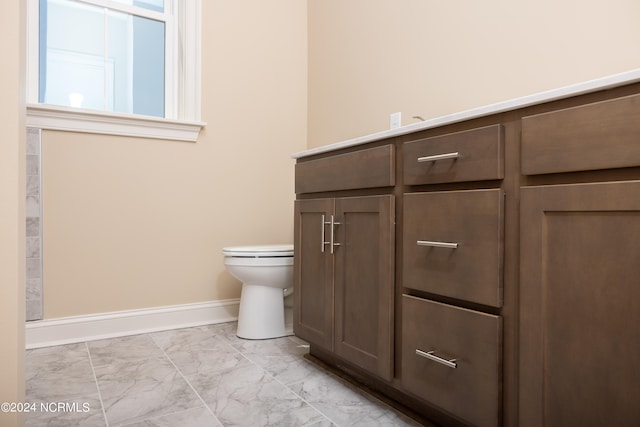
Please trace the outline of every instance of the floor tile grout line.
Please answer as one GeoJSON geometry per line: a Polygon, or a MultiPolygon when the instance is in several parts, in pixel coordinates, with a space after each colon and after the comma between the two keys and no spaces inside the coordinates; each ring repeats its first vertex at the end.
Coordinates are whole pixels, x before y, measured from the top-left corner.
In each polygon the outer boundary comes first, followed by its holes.
{"type": "Polygon", "coordinates": [[[223,426],[222,422],[218,418],[195,388],[182,372],[177,366],[171,358],[159,344],[154,340],[152,336],[150,337],[154,343],[160,350],[163,354],[176,370],[178,373],[193,391],[204,406],[219,424],[221,426],[223,426]]]}
{"type": "Polygon", "coordinates": [[[105,422],[106,427],[109,427],[109,422],[106,413],[99,384],[97,379],[97,375],[95,369],[92,359],[88,344],[87,342],[84,342],[87,353],[92,371],[93,376],[96,386],[98,394],[98,397],[103,415],[105,422]]]}

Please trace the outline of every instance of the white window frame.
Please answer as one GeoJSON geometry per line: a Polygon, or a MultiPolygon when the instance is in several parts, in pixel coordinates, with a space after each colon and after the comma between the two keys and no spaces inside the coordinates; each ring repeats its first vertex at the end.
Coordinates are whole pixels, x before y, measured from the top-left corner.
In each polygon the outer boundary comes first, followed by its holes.
{"type": "MultiPolygon", "coordinates": [[[[165,118],[123,113],[117,113],[39,103],[39,0],[28,0],[27,79],[27,126],[36,128],[77,132],[128,136],[196,142],[200,131],[206,124],[201,121],[201,58],[201,0],[167,0],[167,7],[171,7],[174,21],[167,25],[167,39],[169,56],[173,56],[173,60],[167,58],[166,74],[168,82],[165,89],[167,100],[166,105],[165,118]]],[[[126,11],[129,6],[107,0],[82,0],[90,3],[126,11]]]]}

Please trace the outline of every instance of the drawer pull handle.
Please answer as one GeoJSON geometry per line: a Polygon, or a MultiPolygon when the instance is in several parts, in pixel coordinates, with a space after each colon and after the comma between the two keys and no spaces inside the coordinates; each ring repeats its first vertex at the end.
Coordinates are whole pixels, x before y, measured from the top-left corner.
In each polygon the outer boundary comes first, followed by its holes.
{"type": "Polygon", "coordinates": [[[326,221],[326,220],[324,213],[321,217],[321,252],[324,253],[325,251],[325,245],[327,245],[331,243],[326,241],[325,240],[325,225],[331,224],[331,222],[326,221]]]}
{"type": "Polygon", "coordinates": [[[457,243],[443,242],[418,240],[417,243],[418,246],[437,247],[444,248],[457,249],[459,244],[457,243]]]}
{"type": "Polygon", "coordinates": [[[321,217],[321,252],[324,253],[325,251],[325,245],[330,245],[330,253],[333,254],[335,253],[335,247],[340,245],[340,243],[335,242],[335,225],[341,225],[341,223],[336,221],[333,215],[331,215],[331,220],[327,222],[324,213],[321,217]],[[325,226],[330,224],[330,240],[328,241],[325,240],[325,226]]]}
{"type": "Polygon", "coordinates": [[[451,159],[456,159],[460,157],[459,152],[453,152],[451,153],[447,153],[443,154],[420,157],[417,160],[419,163],[426,162],[451,159]]]}
{"type": "Polygon", "coordinates": [[[453,369],[457,368],[456,359],[446,359],[436,356],[434,351],[425,352],[417,349],[415,351],[417,355],[428,359],[446,366],[453,369]]]}
{"type": "Polygon", "coordinates": [[[335,253],[335,248],[336,246],[340,246],[340,243],[335,242],[335,226],[337,225],[341,225],[341,223],[336,221],[333,215],[331,215],[331,219],[330,223],[331,227],[330,238],[330,253],[333,254],[335,253]]]}

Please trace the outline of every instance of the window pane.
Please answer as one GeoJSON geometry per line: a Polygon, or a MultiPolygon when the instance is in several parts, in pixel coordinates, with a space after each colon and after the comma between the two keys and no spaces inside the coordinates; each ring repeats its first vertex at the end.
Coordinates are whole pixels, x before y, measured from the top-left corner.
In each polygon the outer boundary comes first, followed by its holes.
{"type": "Polygon", "coordinates": [[[115,0],[116,2],[143,8],[159,12],[164,12],[164,7],[165,0],[115,0]]]}
{"type": "Polygon", "coordinates": [[[40,29],[41,35],[40,101],[46,103],[103,110],[105,103],[104,81],[110,78],[110,65],[105,62],[104,41],[104,13],[103,9],[66,0],[48,0],[45,5],[45,13],[41,15],[40,29]]]}
{"type": "Polygon", "coordinates": [[[113,11],[108,11],[108,53],[109,63],[113,65],[113,86],[108,86],[109,97],[107,109],[111,111],[164,117],[165,89],[165,24],[161,22],[113,11]]]}
{"type": "Polygon", "coordinates": [[[134,63],[133,68],[133,113],[163,117],[165,116],[165,24],[161,22],[135,16],[133,20],[134,35],[133,40],[134,63]]]}
{"type": "Polygon", "coordinates": [[[40,45],[40,102],[66,106],[165,117],[165,23],[68,0],[41,0],[40,45]]]}

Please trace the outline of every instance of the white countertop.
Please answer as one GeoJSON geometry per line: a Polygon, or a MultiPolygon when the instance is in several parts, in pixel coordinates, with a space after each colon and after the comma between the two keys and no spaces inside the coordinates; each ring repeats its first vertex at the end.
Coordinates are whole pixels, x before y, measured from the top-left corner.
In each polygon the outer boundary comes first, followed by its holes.
{"type": "Polygon", "coordinates": [[[640,68],[621,73],[559,88],[489,105],[431,119],[425,121],[356,138],[295,153],[291,157],[296,159],[358,145],[391,137],[399,136],[418,131],[489,115],[512,110],[551,101],[632,83],[640,81],[640,68]]]}

